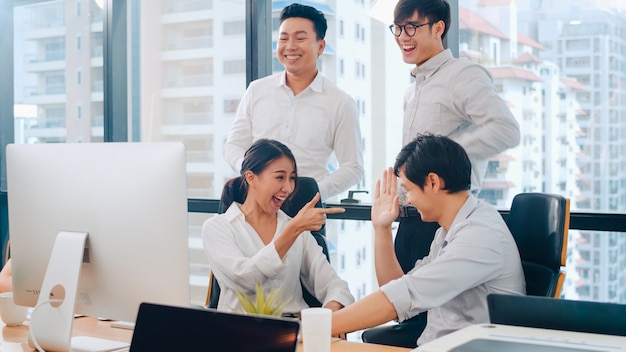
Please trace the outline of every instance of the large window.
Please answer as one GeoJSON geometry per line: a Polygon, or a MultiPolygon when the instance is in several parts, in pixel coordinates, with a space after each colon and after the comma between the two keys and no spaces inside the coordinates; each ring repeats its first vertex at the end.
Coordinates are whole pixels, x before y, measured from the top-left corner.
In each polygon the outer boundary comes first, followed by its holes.
{"type": "MultiPolygon", "coordinates": [[[[187,146],[189,198],[217,200],[225,181],[235,175],[222,158],[223,145],[247,81],[283,68],[273,57],[272,43],[277,37],[278,15],[285,1],[205,0],[107,0],[103,9],[95,0],[62,0],[2,2],[0,10],[13,20],[0,22],[0,32],[11,26],[11,44],[0,40],[4,55],[12,54],[13,66],[0,66],[0,94],[0,101],[11,95],[15,109],[0,104],[0,147],[8,143],[40,143],[132,141],[181,141],[187,146]],[[268,5],[271,21],[258,11],[246,11],[246,6],[268,5]],[[265,31],[273,36],[267,43],[247,37],[265,31]],[[249,67],[266,64],[267,70],[251,71],[249,67]],[[126,28],[111,28],[123,17],[126,28]],[[257,17],[245,18],[247,12],[257,17]]],[[[595,1],[583,6],[540,1],[493,2],[499,5],[477,0],[451,0],[456,22],[447,39],[456,56],[482,64],[491,71],[497,91],[508,104],[523,130],[520,146],[491,157],[480,197],[500,208],[508,208],[514,195],[521,192],[552,192],[571,198],[572,212],[626,214],[626,90],[626,20],[623,1],[595,1]]],[[[401,146],[402,97],[412,78],[386,23],[370,17],[369,8],[373,1],[314,1],[301,1],[322,10],[329,21],[326,50],[319,60],[320,72],[359,101],[366,170],[365,179],[353,189],[370,190],[382,170],[392,163],[401,146]]],[[[620,232],[571,231],[566,297],[626,303],[626,236],[620,232]]],[[[327,228],[332,260],[355,294],[363,295],[374,289],[371,223],[363,220],[330,221],[327,228]]],[[[211,213],[190,213],[190,240],[194,302],[199,303],[204,300],[208,269],[201,246],[200,225],[211,213]]],[[[357,194],[364,204],[370,201],[370,194],[357,194]]],[[[4,175],[4,164],[0,157],[0,175],[4,175]]],[[[0,188],[6,190],[4,176],[0,188]]]]}

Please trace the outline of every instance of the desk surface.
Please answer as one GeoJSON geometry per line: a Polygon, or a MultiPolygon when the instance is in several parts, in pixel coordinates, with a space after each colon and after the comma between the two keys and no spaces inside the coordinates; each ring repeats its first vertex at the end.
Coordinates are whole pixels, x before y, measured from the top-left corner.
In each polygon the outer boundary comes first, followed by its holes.
{"type": "Polygon", "coordinates": [[[599,351],[626,352],[626,336],[620,336],[584,333],[550,329],[545,329],[493,324],[475,324],[459,330],[420,346],[416,351],[421,352],[472,351],[498,351],[571,351],[588,352],[599,351]]]}
{"type": "MultiPolygon", "coordinates": [[[[131,342],[133,330],[114,328],[110,328],[110,322],[106,321],[101,321],[92,317],[82,317],[74,319],[73,332],[74,337],[83,335],[102,338],[126,342],[131,342]]],[[[0,326],[2,326],[2,334],[0,344],[0,352],[29,351],[33,351],[28,345],[28,326],[6,327],[0,321],[0,326]]],[[[349,351],[362,352],[378,351],[387,352],[405,352],[410,351],[410,349],[395,347],[338,340],[332,342],[331,352],[345,352],[349,351]]],[[[303,351],[302,344],[299,344],[297,350],[299,352],[303,351]]]]}

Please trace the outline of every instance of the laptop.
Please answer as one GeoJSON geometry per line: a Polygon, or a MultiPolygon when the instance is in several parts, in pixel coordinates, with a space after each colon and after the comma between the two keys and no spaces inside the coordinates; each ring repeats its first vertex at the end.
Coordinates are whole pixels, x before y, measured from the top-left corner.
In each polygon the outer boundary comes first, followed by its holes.
{"type": "Polygon", "coordinates": [[[194,350],[213,351],[292,352],[296,351],[300,323],[297,319],[228,313],[206,308],[187,308],[147,303],[142,303],[139,309],[130,348],[131,352],[163,351],[194,350]]]}

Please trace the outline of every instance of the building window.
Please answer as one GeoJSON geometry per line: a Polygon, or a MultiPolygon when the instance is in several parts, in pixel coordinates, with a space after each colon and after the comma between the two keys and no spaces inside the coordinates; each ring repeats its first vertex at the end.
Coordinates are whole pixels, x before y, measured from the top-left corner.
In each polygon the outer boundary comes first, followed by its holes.
{"type": "Polygon", "coordinates": [[[245,34],[245,27],[246,25],[244,20],[239,20],[241,21],[234,21],[224,22],[223,26],[224,30],[224,35],[238,35],[245,34]]]}
{"type": "Polygon", "coordinates": [[[60,61],[65,60],[65,42],[63,38],[61,38],[56,40],[48,42],[44,44],[44,53],[45,61],[60,61]]]}
{"type": "Polygon", "coordinates": [[[239,104],[240,99],[225,99],[224,102],[224,113],[235,113],[239,104]]]}
{"type": "Polygon", "coordinates": [[[65,83],[65,78],[63,73],[53,73],[45,77],[45,94],[65,94],[66,90],[65,83]]]}
{"type": "Polygon", "coordinates": [[[224,71],[223,69],[224,74],[232,74],[245,73],[246,64],[245,60],[226,60],[228,61],[224,61],[224,71]]]}

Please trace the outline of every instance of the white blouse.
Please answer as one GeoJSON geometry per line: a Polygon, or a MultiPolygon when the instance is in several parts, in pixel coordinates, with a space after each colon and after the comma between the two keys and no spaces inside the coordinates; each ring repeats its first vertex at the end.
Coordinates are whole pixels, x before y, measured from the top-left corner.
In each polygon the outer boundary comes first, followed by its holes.
{"type": "MultiPolygon", "coordinates": [[[[346,306],[354,302],[354,298],[349,291],[348,284],[337,275],[314,238],[307,230],[298,237],[282,260],[280,258],[272,241],[266,246],[251,225],[246,222],[244,214],[239,209],[240,204],[234,202],[225,213],[206,220],[202,227],[203,246],[212,270],[221,288],[218,310],[239,311],[240,307],[235,292],[242,291],[249,295],[254,300],[255,284],[260,281],[266,294],[275,288],[281,287],[283,300],[289,300],[283,312],[290,313],[299,312],[308,306],[302,297],[301,278],[303,283],[316,298],[323,304],[334,300],[346,306]]],[[[276,231],[274,237],[282,232],[291,218],[279,210],[276,231]]]]}

